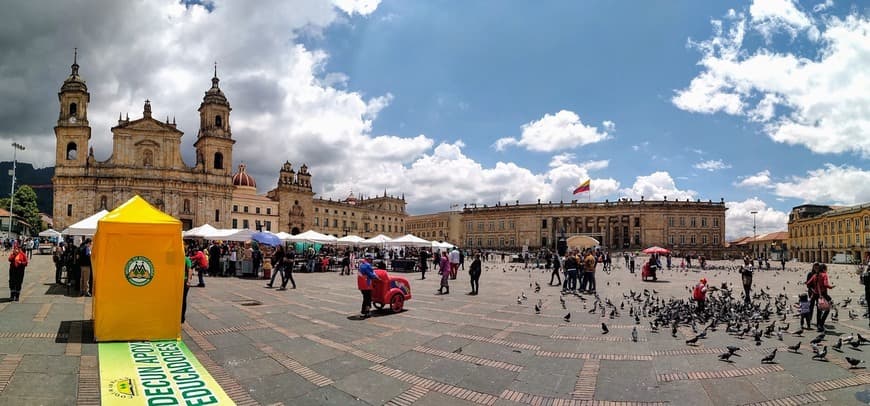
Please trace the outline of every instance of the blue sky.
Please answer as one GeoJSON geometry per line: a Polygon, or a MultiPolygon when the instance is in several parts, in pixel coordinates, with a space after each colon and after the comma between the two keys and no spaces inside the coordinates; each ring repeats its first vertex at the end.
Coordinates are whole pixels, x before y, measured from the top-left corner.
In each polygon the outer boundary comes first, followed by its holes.
{"type": "Polygon", "coordinates": [[[263,2],[257,9],[236,1],[184,2],[159,0],[150,5],[103,2],[52,7],[20,3],[2,19],[6,26],[23,25],[0,44],[0,104],[0,137],[28,142],[27,158],[39,166],[53,164],[56,91],[69,69],[71,48],[79,46],[81,71],[91,90],[92,146],[98,159],[107,159],[111,150],[110,125],[120,111],[139,118],[144,99],[151,99],[156,116],[178,116],[185,160],[193,162],[192,142],[199,122],[195,112],[217,60],[221,86],[233,106],[234,165],[246,162],[262,193],[273,187],[281,162],[311,166],[318,195],[341,199],[349,193],[406,195],[411,214],[447,210],[452,204],[572,199],[571,189],[585,179],[592,179],[592,199],[724,199],[729,206],[726,233],[729,238],[750,234],[755,210],[759,233],[785,230],[789,208],[806,202],[843,205],[870,202],[870,77],[870,20],[867,3],[853,1],[758,0],[738,2],[487,1],[311,0],[263,2]],[[79,19],[78,29],[60,33],[55,27],[70,18],[79,19]]]}

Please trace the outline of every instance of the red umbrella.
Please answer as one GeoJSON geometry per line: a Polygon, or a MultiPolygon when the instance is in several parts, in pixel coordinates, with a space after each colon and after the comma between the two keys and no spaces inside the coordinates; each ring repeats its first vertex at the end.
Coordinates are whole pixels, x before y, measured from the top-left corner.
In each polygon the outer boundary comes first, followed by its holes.
{"type": "Polygon", "coordinates": [[[670,251],[662,247],[654,246],[643,250],[642,252],[648,254],[668,254],[669,252],[670,251]]]}

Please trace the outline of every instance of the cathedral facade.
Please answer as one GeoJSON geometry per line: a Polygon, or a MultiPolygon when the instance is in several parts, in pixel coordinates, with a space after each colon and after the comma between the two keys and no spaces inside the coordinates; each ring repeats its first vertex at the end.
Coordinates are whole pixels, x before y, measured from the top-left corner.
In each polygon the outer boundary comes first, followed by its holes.
{"type": "Polygon", "coordinates": [[[315,198],[307,165],[303,165],[296,170],[288,161],[280,168],[277,186],[263,196],[256,193],[256,183],[241,164],[237,173],[233,173],[233,140],[230,122],[231,105],[220,87],[216,71],[199,107],[200,125],[195,143],[196,163],[190,167],[183,161],[181,151],[181,132],[173,121],[152,118],[150,101],[145,101],[142,117],[134,120],[119,117],[117,125],[111,128],[113,135],[112,154],[106,161],[97,161],[90,145],[91,131],[87,115],[90,98],[86,83],[79,74],[79,66],[75,60],[58,94],[59,114],[55,128],[56,144],[55,176],[52,180],[54,195],[54,226],[60,230],[103,209],[111,210],[138,194],[156,207],[181,221],[184,229],[209,224],[217,228],[245,228],[276,232],[282,231],[294,234],[310,230],[339,236],[351,234],[368,237],[382,233],[391,236],[403,235],[406,214],[404,197],[384,196],[368,198],[350,196],[343,200],[315,198]]]}

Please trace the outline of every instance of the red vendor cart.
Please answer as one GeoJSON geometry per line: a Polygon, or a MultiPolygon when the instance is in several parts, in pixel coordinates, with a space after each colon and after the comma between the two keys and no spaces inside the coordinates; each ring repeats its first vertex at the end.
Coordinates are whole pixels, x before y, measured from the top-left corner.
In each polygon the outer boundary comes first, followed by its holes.
{"type": "Polygon", "coordinates": [[[386,304],[390,304],[390,309],[394,312],[401,312],[404,306],[404,302],[411,299],[411,289],[410,284],[406,278],[398,276],[390,276],[386,270],[380,269],[375,269],[374,272],[378,276],[379,280],[372,281],[372,302],[375,308],[382,309],[386,304]]]}

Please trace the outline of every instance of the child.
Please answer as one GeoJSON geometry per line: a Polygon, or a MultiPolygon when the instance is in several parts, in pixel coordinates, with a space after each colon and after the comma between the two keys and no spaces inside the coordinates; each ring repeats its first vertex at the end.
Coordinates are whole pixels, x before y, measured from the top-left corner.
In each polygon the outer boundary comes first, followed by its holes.
{"type": "Polygon", "coordinates": [[[806,322],[806,328],[811,328],[811,314],[809,298],[807,293],[800,293],[799,298],[798,307],[800,312],[801,328],[805,327],[804,326],[804,322],[806,322]]]}

